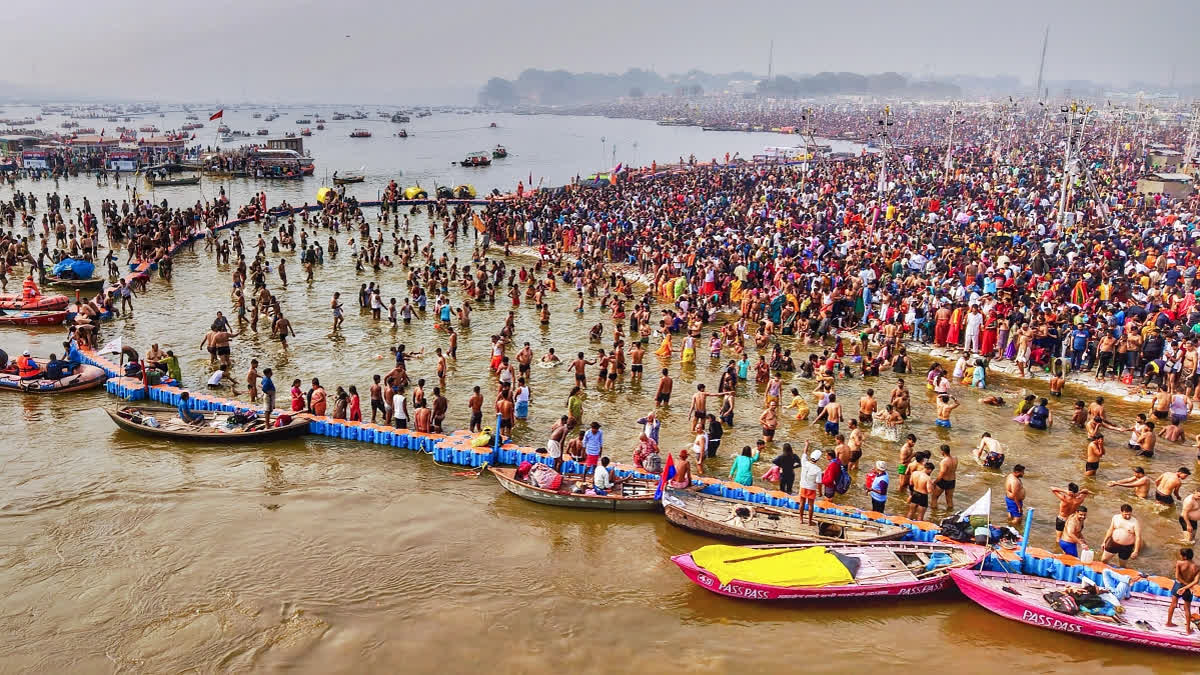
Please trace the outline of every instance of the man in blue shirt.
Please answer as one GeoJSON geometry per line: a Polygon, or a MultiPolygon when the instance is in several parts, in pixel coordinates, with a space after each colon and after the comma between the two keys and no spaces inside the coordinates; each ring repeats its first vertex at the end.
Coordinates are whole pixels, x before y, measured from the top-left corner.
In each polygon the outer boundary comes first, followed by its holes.
{"type": "Polygon", "coordinates": [[[260,388],[265,398],[265,426],[270,429],[271,415],[276,405],[276,386],[272,380],[273,370],[270,368],[265,368],[262,373],[260,384],[260,388]]]}
{"type": "Polygon", "coordinates": [[[200,414],[192,412],[190,408],[190,397],[187,391],[181,393],[180,397],[180,401],[177,408],[180,417],[186,424],[198,424],[204,421],[204,416],[200,414]]]}
{"type": "Polygon", "coordinates": [[[1086,324],[1081,324],[1072,332],[1072,346],[1071,369],[1076,371],[1081,369],[1084,354],[1086,350],[1090,336],[1090,330],[1086,324]]]}
{"type": "Polygon", "coordinates": [[[592,422],[589,429],[584,434],[583,439],[583,443],[585,451],[585,473],[587,469],[594,469],[598,464],[601,456],[603,443],[603,433],[600,429],[600,422],[592,422]]]}

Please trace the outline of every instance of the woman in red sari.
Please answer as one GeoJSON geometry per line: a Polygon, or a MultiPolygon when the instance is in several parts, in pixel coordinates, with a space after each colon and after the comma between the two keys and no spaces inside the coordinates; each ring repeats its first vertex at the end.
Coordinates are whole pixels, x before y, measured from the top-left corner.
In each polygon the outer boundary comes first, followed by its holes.
{"type": "Polygon", "coordinates": [[[997,333],[997,318],[994,310],[989,310],[985,317],[981,330],[980,348],[982,356],[987,358],[991,358],[996,345],[997,333]]]}

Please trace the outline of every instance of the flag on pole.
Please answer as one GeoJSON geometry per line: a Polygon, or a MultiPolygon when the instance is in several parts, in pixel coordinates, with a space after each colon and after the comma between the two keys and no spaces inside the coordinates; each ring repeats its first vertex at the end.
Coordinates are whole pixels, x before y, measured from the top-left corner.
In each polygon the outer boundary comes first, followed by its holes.
{"type": "Polygon", "coordinates": [[[473,213],[472,218],[472,224],[475,229],[481,234],[486,233],[486,227],[481,219],[477,213],[473,213]]]}
{"type": "Polygon", "coordinates": [[[989,488],[984,495],[961,512],[960,515],[965,516],[980,515],[986,517],[990,515],[991,489],[989,488]]]}
{"type": "Polygon", "coordinates": [[[664,488],[667,482],[676,475],[676,470],[673,455],[668,453],[668,457],[659,480],[655,495],[655,500],[661,500],[664,488]]]}
{"type": "Polygon", "coordinates": [[[215,113],[210,116],[209,121],[213,121],[223,117],[223,109],[220,109],[215,113]]]}
{"type": "Polygon", "coordinates": [[[98,353],[100,354],[121,353],[123,349],[122,337],[119,336],[118,338],[105,344],[98,353]]]}

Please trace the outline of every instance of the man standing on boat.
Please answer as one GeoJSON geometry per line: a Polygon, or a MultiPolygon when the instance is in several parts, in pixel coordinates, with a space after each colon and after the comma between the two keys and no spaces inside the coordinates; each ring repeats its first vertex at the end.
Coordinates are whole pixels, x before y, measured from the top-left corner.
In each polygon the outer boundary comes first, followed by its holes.
{"type": "Polygon", "coordinates": [[[1172,618],[1177,605],[1181,599],[1184,606],[1184,615],[1187,635],[1192,633],[1192,624],[1190,606],[1193,595],[1192,589],[1200,582],[1200,568],[1193,562],[1194,552],[1191,548],[1179,551],[1180,559],[1176,561],[1174,570],[1176,579],[1171,590],[1171,602],[1168,609],[1165,627],[1173,627],[1177,624],[1172,623],[1172,618]]]}

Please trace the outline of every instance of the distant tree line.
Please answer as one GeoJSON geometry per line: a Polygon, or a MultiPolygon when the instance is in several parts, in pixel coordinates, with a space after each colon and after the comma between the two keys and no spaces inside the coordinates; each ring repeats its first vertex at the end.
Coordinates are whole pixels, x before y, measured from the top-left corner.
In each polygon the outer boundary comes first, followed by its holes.
{"type": "Polygon", "coordinates": [[[524,104],[551,105],[574,105],[609,101],[624,97],[636,99],[663,95],[699,97],[706,92],[725,91],[734,83],[740,83],[742,89],[756,80],[758,95],[776,97],[810,97],[859,94],[902,95],[913,97],[947,97],[961,95],[961,89],[954,84],[934,81],[915,81],[894,72],[871,75],[826,72],[803,76],[777,76],[767,82],[748,72],[710,74],[696,69],[680,75],[663,76],[648,70],[631,69],[622,74],[574,73],[563,70],[527,69],[514,80],[495,77],[490,79],[479,93],[479,103],[490,106],[509,107],[524,104]]]}
{"type": "Polygon", "coordinates": [[[915,81],[895,72],[867,75],[845,72],[822,72],[813,75],[793,76],[780,75],[768,80],[760,80],[756,89],[760,95],[780,98],[832,96],[837,95],[877,95],[937,98],[955,97],[962,94],[961,88],[954,84],[935,81],[915,81]]]}

